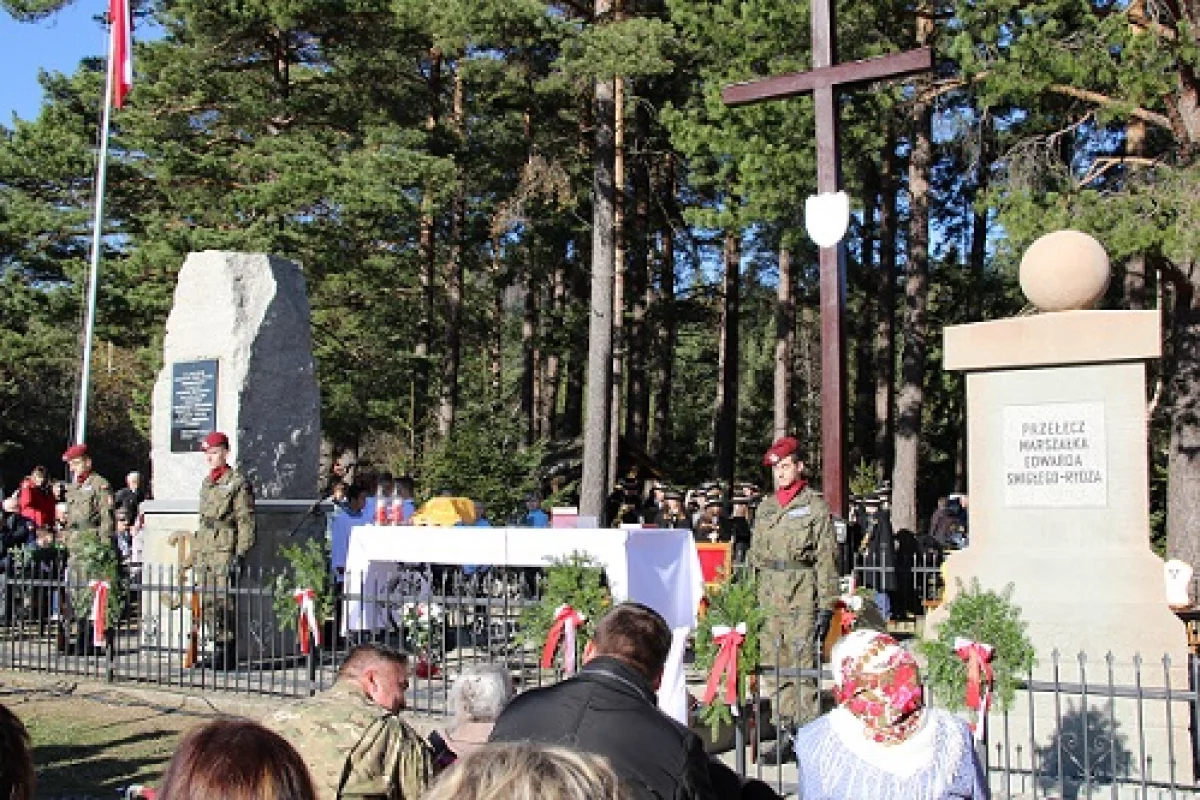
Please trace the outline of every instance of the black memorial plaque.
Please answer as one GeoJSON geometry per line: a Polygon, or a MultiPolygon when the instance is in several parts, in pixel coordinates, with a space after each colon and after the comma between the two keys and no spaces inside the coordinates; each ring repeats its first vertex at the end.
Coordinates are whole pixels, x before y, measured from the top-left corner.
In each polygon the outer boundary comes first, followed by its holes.
{"type": "Polygon", "coordinates": [[[216,429],[216,411],[218,367],[217,359],[172,364],[172,388],[171,452],[186,452],[199,451],[204,438],[216,429]]]}

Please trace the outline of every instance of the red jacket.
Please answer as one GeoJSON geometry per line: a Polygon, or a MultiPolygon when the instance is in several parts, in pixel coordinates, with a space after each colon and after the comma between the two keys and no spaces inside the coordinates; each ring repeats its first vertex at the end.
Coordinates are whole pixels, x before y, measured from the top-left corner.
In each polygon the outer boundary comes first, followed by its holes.
{"type": "Polygon", "coordinates": [[[37,488],[30,479],[26,478],[21,482],[19,500],[19,511],[21,515],[31,520],[37,528],[48,527],[54,523],[56,517],[55,513],[56,505],[55,500],[48,488],[37,488]]]}

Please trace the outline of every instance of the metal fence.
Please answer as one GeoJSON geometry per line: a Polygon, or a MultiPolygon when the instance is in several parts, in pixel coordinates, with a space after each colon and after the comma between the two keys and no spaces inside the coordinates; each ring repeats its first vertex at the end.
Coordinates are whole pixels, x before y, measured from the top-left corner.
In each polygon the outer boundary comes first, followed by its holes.
{"type": "Polygon", "coordinates": [[[410,708],[421,713],[444,714],[450,679],[470,663],[508,663],[519,686],[530,686],[557,679],[553,671],[537,667],[538,647],[523,640],[518,629],[521,612],[537,603],[538,582],[530,570],[487,568],[467,574],[459,569],[420,568],[400,571],[384,580],[338,590],[332,614],[322,622],[321,645],[301,654],[294,621],[299,610],[291,598],[294,580],[253,571],[229,578],[221,576],[197,580],[166,565],[132,570],[129,579],[110,589],[108,602],[121,611],[107,628],[104,646],[97,645],[90,613],[93,591],[88,582],[63,576],[60,565],[48,564],[0,573],[0,668],[80,675],[112,681],[285,696],[306,696],[331,685],[349,649],[360,642],[375,641],[411,651],[417,659],[410,681],[410,708]],[[213,637],[216,627],[229,628],[236,645],[226,651],[213,637]]]}
{"type": "MultiPolygon", "coordinates": [[[[1005,710],[993,705],[977,747],[994,798],[1163,798],[1200,797],[1200,659],[1193,655],[1183,664],[1173,663],[1169,657],[1120,659],[1110,653],[1097,660],[1083,653],[1068,657],[1054,651],[1049,660],[1019,682],[1014,701],[1005,710]]],[[[755,762],[776,733],[770,722],[770,708],[779,705],[779,690],[751,699],[735,730],[718,731],[716,749],[732,749],[738,772],[773,783],[780,793],[794,791],[794,771],[776,770],[755,762]]],[[[816,667],[779,667],[781,661],[791,664],[814,663],[815,645],[796,649],[782,658],[778,647],[766,656],[774,662],[761,668],[760,677],[772,687],[791,682],[790,692],[818,691],[822,710],[832,708],[832,674],[816,667]]],[[[930,693],[926,698],[931,704],[946,705],[930,693]]]]}
{"type": "Polygon", "coordinates": [[[940,602],[944,587],[941,569],[945,559],[944,551],[934,548],[929,548],[889,560],[883,565],[869,553],[856,552],[853,561],[853,572],[856,585],[888,593],[890,601],[890,611],[895,616],[921,616],[930,607],[940,602]]]}
{"type": "MultiPolygon", "coordinates": [[[[98,648],[86,620],[92,588],[63,578],[57,564],[0,574],[0,668],[82,675],[110,681],[285,696],[304,696],[330,686],[349,648],[364,640],[399,646],[420,656],[410,678],[409,708],[416,714],[444,715],[451,678],[473,663],[504,663],[521,690],[560,680],[559,672],[539,667],[540,642],[526,641],[519,627],[522,613],[538,603],[537,571],[522,569],[413,568],[400,570],[383,580],[338,591],[335,607],[323,626],[321,647],[301,654],[294,626],[280,624],[296,612],[290,579],[258,573],[196,582],[164,566],[137,570],[109,598],[121,610],[98,648]],[[216,658],[219,648],[206,621],[223,608],[240,644],[223,665],[216,658]]],[[[1200,701],[1200,663],[1193,657],[1188,664],[1132,659],[1058,657],[1023,682],[1015,703],[1005,711],[993,710],[981,748],[995,797],[1191,797],[1200,771],[1200,701]]],[[[815,667],[815,646],[783,657],[776,649],[760,672],[764,697],[754,698],[734,729],[719,731],[710,743],[742,774],[767,780],[786,792],[794,782],[794,767],[776,771],[756,764],[757,757],[774,734],[770,709],[779,705],[778,685],[791,682],[795,691],[816,691],[828,709],[832,676],[815,667]],[[779,667],[780,663],[813,665],[805,669],[779,667]]],[[[912,573],[914,591],[931,584],[936,570],[931,561],[912,573]]]]}

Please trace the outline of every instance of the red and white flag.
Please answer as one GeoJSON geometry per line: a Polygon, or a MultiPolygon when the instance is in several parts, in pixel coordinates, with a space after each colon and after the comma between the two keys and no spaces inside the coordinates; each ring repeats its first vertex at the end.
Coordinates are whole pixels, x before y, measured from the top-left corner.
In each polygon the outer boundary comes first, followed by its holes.
{"type": "Polygon", "coordinates": [[[130,90],[133,80],[132,59],[132,36],[129,0],[110,0],[109,15],[111,36],[109,69],[113,90],[113,105],[118,108],[122,107],[126,96],[130,90]]]}

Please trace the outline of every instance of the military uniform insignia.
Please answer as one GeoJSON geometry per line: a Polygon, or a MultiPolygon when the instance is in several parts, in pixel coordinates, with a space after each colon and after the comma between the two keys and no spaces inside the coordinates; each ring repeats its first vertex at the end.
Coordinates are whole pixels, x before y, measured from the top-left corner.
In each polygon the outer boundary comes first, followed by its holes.
{"type": "Polygon", "coordinates": [[[787,512],[787,516],[791,518],[801,518],[811,514],[811,510],[810,506],[803,506],[787,512]]]}

